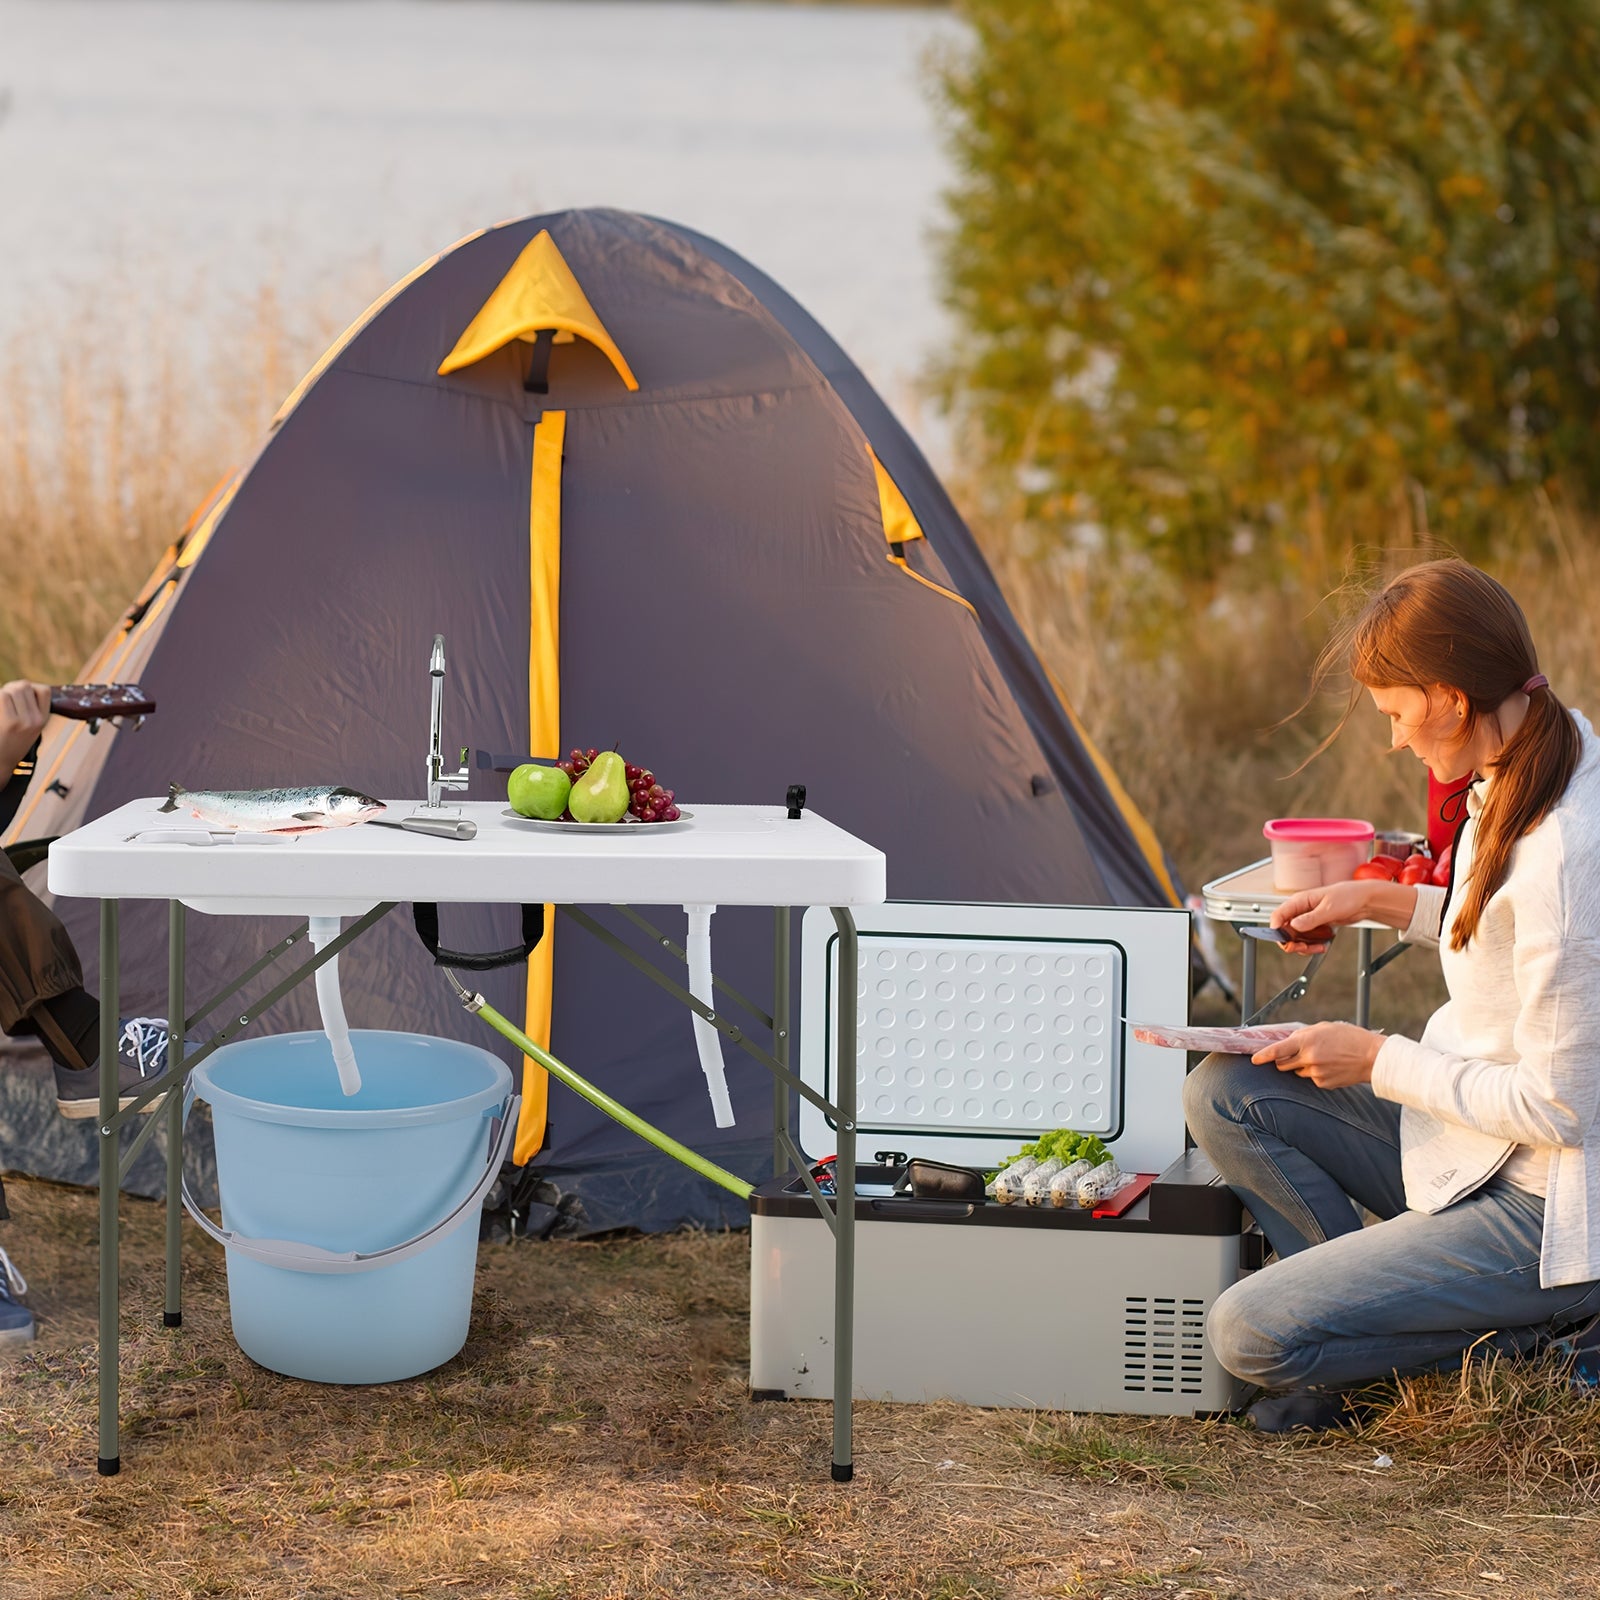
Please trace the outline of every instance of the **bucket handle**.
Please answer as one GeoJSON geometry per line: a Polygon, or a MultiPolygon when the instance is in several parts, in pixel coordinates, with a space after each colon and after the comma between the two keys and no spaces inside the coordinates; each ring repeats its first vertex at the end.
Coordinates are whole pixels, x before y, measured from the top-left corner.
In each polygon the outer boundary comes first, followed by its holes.
{"type": "MultiPolygon", "coordinates": [[[[340,1252],[300,1241],[252,1238],[216,1225],[202,1212],[190,1191],[186,1174],[181,1181],[181,1197],[185,1209],[203,1232],[225,1247],[260,1263],[288,1270],[324,1274],[345,1274],[363,1272],[403,1260],[425,1249],[459,1223],[471,1209],[481,1203],[498,1176],[516,1129],[521,1096],[513,1091],[499,1109],[491,1133],[491,1146],[484,1172],[465,1199],[444,1218],[405,1242],[373,1252],[340,1252]]],[[[186,1087],[183,1116],[185,1125],[197,1094],[192,1085],[186,1087]]]]}

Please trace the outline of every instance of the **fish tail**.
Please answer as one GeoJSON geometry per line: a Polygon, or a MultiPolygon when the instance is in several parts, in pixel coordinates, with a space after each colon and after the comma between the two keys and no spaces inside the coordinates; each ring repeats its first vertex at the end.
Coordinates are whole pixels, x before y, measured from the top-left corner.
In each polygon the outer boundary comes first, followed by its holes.
{"type": "Polygon", "coordinates": [[[169,785],[169,796],[167,802],[157,809],[162,813],[174,812],[178,807],[178,796],[184,792],[181,786],[175,782],[169,785]]]}

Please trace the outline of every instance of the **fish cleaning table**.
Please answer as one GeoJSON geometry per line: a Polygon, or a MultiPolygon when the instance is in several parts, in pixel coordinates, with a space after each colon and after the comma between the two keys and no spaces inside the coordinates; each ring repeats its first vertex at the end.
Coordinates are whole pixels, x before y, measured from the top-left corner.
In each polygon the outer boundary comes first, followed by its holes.
{"type": "MultiPolygon", "coordinates": [[[[124,899],[166,900],[169,905],[169,1017],[187,1022],[172,1029],[170,1066],[138,1098],[145,1103],[181,1081],[203,1059],[400,902],[645,906],[729,905],[774,907],[775,946],[771,1052],[760,1050],[724,1019],[648,971],[773,1072],[779,1093],[800,1092],[838,1125],[839,1192],[831,1202],[815,1197],[834,1234],[838,1384],[835,1390],[832,1471],[838,1482],[851,1477],[851,1382],[854,1280],[856,1075],[842,1072],[829,1102],[790,1070],[789,936],[792,907],[828,907],[837,925],[842,964],[856,965],[856,929],[850,907],[884,903],[887,864],[882,852],[809,811],[791,817],[783,807],[693,805],[687,827],[628,829],[628,835],[538,829],[510,816],[502,802],[468,802],[449,808],[477,824],[475,839],[459,840],[361,825],[244,842],[235,837],[208,844],[174,842],[161,834],[204,832],[154,799],[134,800],[53,843],[48,859],[51,893],[101,901],[99,1471],[119,1470],[118,1364],[120,1171],[139,1146],[119,1157],[118,1132],[141,1108],[118,1109],[119,902],[124,899]],[[187,1004],[184,978],[185,908],[213,915],[356,918],[356,922],[205,1045],[185,1055],[186,1029],[261,971],[305,930],[270,950],[229,989],[196,1011],[187,1004]]],[[[165,1108],[168,1130],[166,1326],[181,1322],[180,1203],[182,1095],[170,1094],[165,1108]]],[[[853,1058],[857,1017],[853,997],[839,987],[836,1024],[842,1059],[853,1058]]],[[[782,1117],[774,1136],[790,1161],[801,1162],[782,1117]]],[[[417,802],[389,801],[388,817],[405,817],[417,802]]],[[[603,933],[629,960],[642,961],[603,933]]]]}

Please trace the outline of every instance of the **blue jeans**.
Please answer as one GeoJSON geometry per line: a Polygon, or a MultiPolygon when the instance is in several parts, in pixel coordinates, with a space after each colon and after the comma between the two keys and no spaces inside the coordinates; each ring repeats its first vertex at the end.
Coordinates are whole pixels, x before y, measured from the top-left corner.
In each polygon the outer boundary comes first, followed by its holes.
{"type": "Polygon", "coordinates": [[[1471,1345],[1516,1354],[1533,1350],[1557,1327],[1600,1313],[1600,1281],[1545,1290],[1538,1284],[1544,1201],[1497,1178],[1434,1216],[1406,1210],[1401,1173],[1398,1105],[1377,1098],[1367,1085],[1330,1091],[1245,1057],[1213,1055],[1203,1061],[1185,1082],[1185,1109],[1194,1138],[1260,1225],[1280,1259],[1230,1287],[1213,1306],[1206,1329],[1221,1365],[1244,1380],[1270,1388],[1354,1386],[1392,1373],[1411,1373],[1456,1364],[1471,1345]],[[1365,1227],[1353,1201],[1382,1219],[1365,1227]]]}

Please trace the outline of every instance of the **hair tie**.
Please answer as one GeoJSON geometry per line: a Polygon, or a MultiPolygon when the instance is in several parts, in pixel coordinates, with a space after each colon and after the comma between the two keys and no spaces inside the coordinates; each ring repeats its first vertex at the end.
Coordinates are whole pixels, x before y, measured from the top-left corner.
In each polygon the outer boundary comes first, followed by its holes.
{"type": "Polygon", "coordinates": [[[1548,687],[1548,679],[1542,674],[1534,674],[1521,687],[1521,693],[1530,694],[1537,689],[1548,687]]]}

